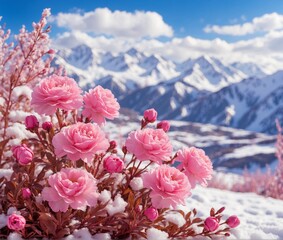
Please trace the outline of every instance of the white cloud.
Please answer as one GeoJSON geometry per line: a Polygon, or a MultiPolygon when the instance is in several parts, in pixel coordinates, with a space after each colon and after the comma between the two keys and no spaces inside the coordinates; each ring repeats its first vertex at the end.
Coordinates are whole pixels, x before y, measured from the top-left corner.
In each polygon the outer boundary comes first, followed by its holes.
{"type": "Polygon", "coordinates": [[[89,33],[93,33],[99,35],[105,35],[117,37],[132,38],[141,38],[145,37],[154,38],[162,36],[171,37],[173,34],[173,28],[164,22],[162,16],[155,12],[147,11],[148,12],[140,11],[136,11],[132,13],[124,11],[112,11],[107,8],[97,8],[95,10],[81,14],[82,13],[59,13],[58,15],[51,17],[49,21],[54,22],[59,26],[57,27],[63,27],[75,31],[80,31],[89,33]]]}
{"type": "Polygon", "coordinates": [[[239,41],[232,43],[226,41],[219,38],[211,40],[207,40],[191,37],[190,36],[183,38],[173,38],[167,41],[160,41],[156,39],[137,39],[113,38],[108,38],[104,36],[91,37],[90,35],[77,31],[67,32],[57,36],[57,38],[53,39],[53,46],[59,49],[62,48],[71,48],[81,44],[86,44],[98,51],[109,51],[113,53],[117,53],[128,50],[129,48],[134,47],[141,51],[153,54],[159,54],[162,56],[177,62],[181,62],[186,60],[189,58],[194,58],[203,55],[208,55],[217,57],[227,62],[239,61],[242,62],[255,62],[269,68],[270,73],[280,68],[282,69],[283,49],[283,31],[275,31],[268,33],[264,36],[246,40],[239,41]]]}
{"type": "Polygon", "coordinates": [[[283,15],[273,12],[275,13],[265,14],[259,17],[253,18],[251,22],[247,22],[242,24],[228,25],[221,26],[217,25],[213,25],[211,26],[209,25],[204,28],[205,33],[214,33],[226,35],[241,36],[249,34],[251,34],[259,32],[267,32],[275,30],[279,30],[283,29],[283,15]]]}

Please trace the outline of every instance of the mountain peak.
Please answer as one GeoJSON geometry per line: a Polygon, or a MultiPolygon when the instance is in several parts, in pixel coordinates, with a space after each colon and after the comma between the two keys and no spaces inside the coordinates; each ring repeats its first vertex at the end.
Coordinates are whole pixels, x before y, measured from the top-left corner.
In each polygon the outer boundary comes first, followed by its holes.
{"type": "Polygon", "coordinates": [[[130,48],[127,52],[126,50],[126,54],[130,55],[131,56],[135,56],[140,52],[135,48],[134,47],[130,48]]]}

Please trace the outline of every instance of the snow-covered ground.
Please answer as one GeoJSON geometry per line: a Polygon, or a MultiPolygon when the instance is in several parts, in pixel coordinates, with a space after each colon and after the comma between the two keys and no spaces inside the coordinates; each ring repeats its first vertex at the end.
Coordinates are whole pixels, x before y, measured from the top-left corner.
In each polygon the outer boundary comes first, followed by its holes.
{"type": "Polygon", "coordinates": [[[237,215],[240,219],[241,223],[237,228],[232,230],[232,234],[229,239],[249,239],[253,240],[264,239],[283,239],[283,201],[259,196],[253,193],[239,193],[209,188],[196,187],[193,191],[192,196],[187,201],[188,209],[196,208],[200,216],[204,217],[208,216],[211,207],[218,209],[223,206],[225,206],[224,216],[225,218],[231,215],[237,215]]]}

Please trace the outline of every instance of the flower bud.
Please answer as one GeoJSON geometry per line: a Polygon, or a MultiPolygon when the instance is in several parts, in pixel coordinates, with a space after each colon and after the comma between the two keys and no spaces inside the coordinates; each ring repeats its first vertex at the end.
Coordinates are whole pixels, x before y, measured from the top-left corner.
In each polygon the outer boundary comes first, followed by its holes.
{"type": "Polygon", "coordinates": [[[12,230],[19,231],[24,229],[26,224],[26,221],[24,217],[20,215],[14,213],[9,216],[8,215],[7,221],[7,225],[10,230],[12,230]]]}
{"type": "Polygon", "coordinates": [[[231,228],[235,228],[240,224],[240,220],[239,219],[236,215],[234,215],[230,216],[226,221],[226,224],[231,228]]]}
{"type": "Polygon", "coordinates": [[[55,52],[55,50],[51,49],[46,53],[50,54],[54,54],[55,52]]]}
{"type": "Polygon", "coordinates": [[[104,160],[103,165],[105,170],[110,173],[118,173],[122,172],[123,168],[124,168],[124,164],[123,160],[118,157],[111,155],[104,160]]]}
{"type": "Polygon", "coordinates": [[[148,122],[152,123],[156,121],[157,117],[157,111],[155,109],[151,108],[152,109],[145,110],[144,113],[144,119],[148,122]]]}
{"type": "Polygon", "coordinates": [[[157,209],[153,207],[151,207],[147,208],[144,212],[144,215],[151,221],[153,221],[157,219],[158,217],[158,211],[157,209]]]}
{"type": "Polygon", "coordinates": [[[125,146],[122,147],[122,152],[125,154],[127,154],[127,147],[125,146]]]}
{"type": "Polygon", "coordinates": [[[12,148],[13,155],[19,163],[19,164],[24,165],[25,165],[29,164],[32,160],[34,155],[32,150],[29,148],[24,144],[20,146],[16,146],[12,148]]]}
{"type": "Polygon", "coordinates": [[[204,222],[204,227],[207,231],[212,232],[216,230],[219,226],[219,222],[217,218],[213,217],[208,217],[204,222]]]}
{"type": "Polygon", "coordinates": [[[31,115],[29,117],[28,115],[25,119],[25,125],[28,130],[32,130],[39,127],[39,123],[37,118],[35,117],[37,116],[31,115]]]}
{"type": "Polygon", "coordinates": [[[31,197],[31,193],[32,194],[30,189],[28,188],[23,188],[22,191],[22,195],[24,199],[28,199],[31,197]]]}
{"type": "Polygon", "coordinates": [[[162,121],[158,123],[157,126],[158,129],[163,129],[164,132],[168,132],[170,128],[170,123],[167,121],[162,121]]]}
{"type": "Polygon", "coordinates": [[[51,122],[45,122],[42,124],[42,128],[47,131],[50,131],[51,130],[53,126],[51,122]]]}
{"type": "Polygon", "coordinates": [[[117,146],[116,140],[115,142],[114,140],[109,142],[110,146],[109,148],[111,149],[115,149],[117,146]]]}

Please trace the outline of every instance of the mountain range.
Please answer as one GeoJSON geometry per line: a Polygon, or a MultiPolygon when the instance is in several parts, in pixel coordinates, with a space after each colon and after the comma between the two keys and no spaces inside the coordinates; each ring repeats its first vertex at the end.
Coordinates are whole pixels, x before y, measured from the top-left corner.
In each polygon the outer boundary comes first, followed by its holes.
{"type": "Polygon", "coordinates": [[[72,49],[61,49],[56,56],[56,62],[64,65],[68,74],[78,81],[81,87],[86,90],[98,84],[106,88],[111,89],[122,107],[130,109],[142,114],[145,109],[154,108],[158,111],[160,119],[170,119],[229,126],[263,133],[276,134],[275,117],[283,122],[283,70],[268,76],[265,70],[253,63],[235,62],[231,64],[225,63],[219,59],[208,56],[201,56],[195,59],[189,59],[180,63],[176,63],[156,54],[148,54],[131,47],[128,51],[115,54],[108,52],[100,52],[85,45],[80,45],[72,49]],[[233,106],[234,113],[227,122],[227,108],[233,106]]]}

